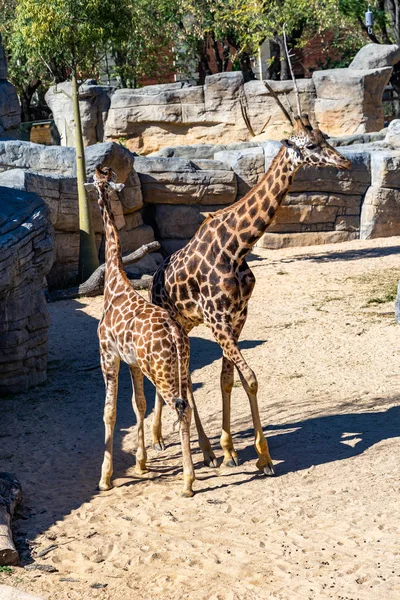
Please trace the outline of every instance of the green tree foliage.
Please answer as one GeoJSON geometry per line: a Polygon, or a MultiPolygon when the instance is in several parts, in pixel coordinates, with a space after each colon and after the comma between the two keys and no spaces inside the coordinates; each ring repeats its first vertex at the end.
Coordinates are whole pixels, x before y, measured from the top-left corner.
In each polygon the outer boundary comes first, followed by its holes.
{"type": "MultiPolygon", "coordinates": [[[[210,73],[210,60],[216,63],[219,71],[226,70],[229,60],[238,68],[249,75],[249,56],[257,53],[259,45],[266,39],[274,39],[280,51],[281,69],[281,78],[285,80],[289,75],[283,45],[282,30],[285,23],[291,47],[300,47],[317,33],[321,33],[331,28],[342,31],[347,37],[352,39],[354,47],[355,37],[349,27],[349,19],[340,9],[338,0],[181,0],[182,25],[179,32],[182,40],[181,45],[197,55],[205,74],[210,73]]],[[[360,35],[358,39],[356,45],[360,44],[360,35]]]]}
{"type": "Polygon", "coordinates": [[[101,59],[101,54],[109,35],[109,24],[111,19],[117,17],[116,3],[103,0],[48,0],[44,3],[40,0],[18,0],[11,34],[13,38],[11,50],[21,49],[26,60],[33,65],[44,65],[56,81],[58,73],[68,74],[72,82],[72,101],[74,106],[76,151],[79,207],[80,238],[79,279],[84,282],[98,266],[98,260],[94,235],[91,223],[90,206],[85,187],[86,173],[80,120],[78,87],[86,75],[94,73],[101,59]]]}
{"type": "Polygon", "coordinates": [[[165,74],[173,69],[171,62],[171,53],[179,22],[179,5],[177,0],[136,0],[117,2],[121,18],[113,20],[109,37],[109,52],[113,57],[115,65],[112,74],[118,77],[122,87],[136,87],[140,79],[147,77],[155,79],[162,79],[165,74]]]}

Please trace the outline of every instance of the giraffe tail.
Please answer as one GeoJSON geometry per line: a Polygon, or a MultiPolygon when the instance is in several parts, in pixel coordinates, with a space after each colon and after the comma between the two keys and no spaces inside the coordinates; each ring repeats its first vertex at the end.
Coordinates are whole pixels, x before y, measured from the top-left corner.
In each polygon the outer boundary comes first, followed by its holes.
{"type": "Polygon", "coordinates": [[[182,420],[185,412],[189,405],[187,398],[188,376],[188,366],[182,353],[184,346],[184,341],[182,337],[182,334],[178,327],[174,324],[172,331],[177,358],[178,382],[178,386],[179,396],[175,402],[175,406],[178,416],[178,421],[182,420]]]}

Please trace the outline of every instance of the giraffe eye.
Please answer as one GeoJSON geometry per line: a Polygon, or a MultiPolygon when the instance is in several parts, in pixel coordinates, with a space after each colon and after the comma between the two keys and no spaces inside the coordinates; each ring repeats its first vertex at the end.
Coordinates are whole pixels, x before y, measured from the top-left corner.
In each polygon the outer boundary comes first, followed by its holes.
{"type": "Polygon", "coordinates": [[[309,149],[315,149],[316,147],[316,145],[312,143],[309,143],[305,146],[309,149]]]}

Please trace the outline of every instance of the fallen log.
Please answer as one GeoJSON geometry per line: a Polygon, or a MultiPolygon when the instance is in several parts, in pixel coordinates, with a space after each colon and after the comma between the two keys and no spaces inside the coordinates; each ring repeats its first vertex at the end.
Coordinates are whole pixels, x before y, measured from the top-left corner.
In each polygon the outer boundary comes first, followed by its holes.
{"type": "MultiPolygon", "coordinates": [[[[49,293],[49,300],[53,301],[77,298],[85,296],[92,297],[103,294],[104,288],[105,265],[103,262],[85,282],[77,286],[63,290],[55,290],[49,293]]],[[[155,241],[141,246],[140,248],[126,256],[122,257],[123,266],[127,266],[137,262],[142,259],[145,255],[160,249],[160,243],[155,241]]],[[[140,286],[135,286],[134,282],[131,282],[134,287],[144,287],[143,282],[140,286]]]]}
{"type": "Polygon", "coordinates": [[[22,499],[22,492],[20,483],[11,473],[1,472],[0,475],[0,566],[15,565],[19,563],[19,558],[18,553],[13,542],[11,528],[11,519],[15,509],[22,499]]]}

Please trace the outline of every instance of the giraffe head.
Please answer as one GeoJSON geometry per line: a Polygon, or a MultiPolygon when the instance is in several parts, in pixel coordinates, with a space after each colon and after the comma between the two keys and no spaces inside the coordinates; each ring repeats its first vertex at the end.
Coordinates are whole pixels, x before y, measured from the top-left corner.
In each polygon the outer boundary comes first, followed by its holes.
{"type": "Polygon", "coordinates": [[[319,129],[313,129],[307,115],[304,115],[295,117],[294,126],[294,131],[289,140],[282,140],[282,143],[296,153],[296,159],[298,164],[322,167],[329,166],[333,166],[339,169],[350,169],[351,165],[350,161],[342,155],[326,141],[325,137],[319,129]]]}
{"type": "MultiPolygon", "coordinates": [[[[124,184],[119,184],[115,183],[117,175],[113,169],[109,167],[101,167],[101,165],[98,165],[95,170],[95,173],[93,179],[93,184],[85,184],[86,187],[90,188],[94,184],[95,188],[100,192],[102,190],[106,190],[109,188],[113,189],[118,192],[122,190],[125,187],[124,184]]],[[[104,199],[102,194],[99,194],[98,198],[98,202],[101,208],[103,208],[103,201],[104,199]]]]}

